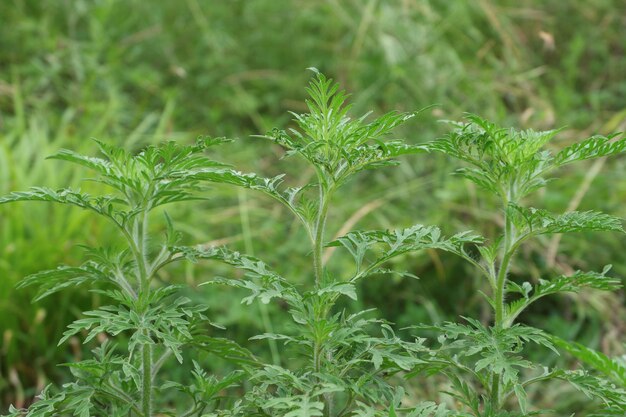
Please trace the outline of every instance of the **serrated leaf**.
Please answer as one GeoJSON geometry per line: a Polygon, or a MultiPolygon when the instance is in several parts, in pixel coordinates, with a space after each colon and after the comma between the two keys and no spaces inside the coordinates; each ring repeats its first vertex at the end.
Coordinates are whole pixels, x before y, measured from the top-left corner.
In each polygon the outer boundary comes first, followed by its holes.
{"type": "Polygon", "coordinates": [[[621,134],[614,134],[607,137],[597,135],[580,142],[567,147],[556,154],[554,164],[561,166],[573,162],[613,155],[621,153],[626,150],[626,137],[617,140],[613,140],[621,134]]]}
{"type": "Polygon", "coordinates": [[[616,290],[622,287],[621,280],[606,275],[612,266],[606,265],[602,272],[584,271],[577,271],[568,276],[564,275],[559,276],[551,280],[546,280],[540,279],[538,283],[532,287],[530,283],[525,282],[521,285],[510,281],[507,285],[506,291],[520,293],[523,298],[508,303],[506,307],[507,313],[507,322],[512,323],[521,312],[531,304],[544,297],[550,295],[565,292],[571,292],[576,293],[586,288],[607,291],[611,291],[616,290]]]}
{"type": "Polygon", "coordinates": [[[465,251],[465,245],[482,243],[483,238],[471,232],[462,232],[447,238],[442,237],[440,229],[433,226],[425,226],[417,224],[409,228],[390,231],[359,231],[351,232],[327,244],[327,246],[342,246],[347,249],[354,259],[357,265],[357,272],[353,280],[360,279],[374,271],[382,264],[393,258],[408,253],[428,249],[437,249],[449,252],[465,257],[469,256],[465,251]],[[377,258],[364,268],[363,265],[365,257],[368,252],[374,252],[377,258]]]}
{"type": "Polygon", "coordinates": [[[329,293],[333,293],[345,295],[353,300],[357,301],[357,295],[355,285],[348,283],[337,282],[316,291],[317,295],[321,295],[329,293]]]}
{"type": "Polygon", "coordinates": [[[622,411],[626,411],[626,390],[617,387],[604,379],[596,377],[583,370],[553,370],[548,374],[550,378],[559,379],[569,382],[575,388],[589,397],[598,399],[602,401],[607,405],[611,407],[619,407],[622,411]]]}
{"type": "Polygon", "coordinates": [[[293,304],[297,304],[301,297],[292,284],[272,270],[263,262],[257,258],[231,251],[224,247],[210,248],[177,246],[169,249],[175,258],[192,260],[207,259],[218,260],[239,269],[246,271],[246,279],[240,280],[218,278],[204,284],[212,284],[219,283],[249,290],[252,294],[242,300],[243,303],[250,304],[257,299],[266,304],[276,297],[282,298],[293,304]]]}
{"type": "Polygon", "coordinates": [[[522,414],[527,414],[528,412],[528,396],[522,384],[515,384],[514,387],[515,396],[517,397],[518,403],[520,407],[522,414]]]}
{"type": "Polygon", "coordinates": [[[454,130],[443,138],[425,145],[428,150],[443,153],[458,159],[469,165],[460,169],[458,173],[479,186],[499,196],[505,201],[518,201],[523,197],[536,190],[545,186],[547,182],[546,176],[550,170],[572,162],[622,153],[626,148],[626,138],[614,140],[617,135],[607,137],[595,136],[568,147],[554,155],[549,151],[542,149],[554,137],[558,130],[539,132],[531,130],[523,130],[505,129],[476,115],[471,114],[466,117],[467,123],[452,123],[454,130]]]}
{"type": "Polygon", "coordinates": [[[364,170],[393,164],[393,159],[404,154],[425,152],[425,148],[419,145],[409,145],[397,140],[391,141],[383,141],[395,128],[414,117],[422,111],[407,113],[391,112],[367,122],[368,114],[354,119],[348,116],[352,106],[346,103],[347,95],[345,91],[339,89],[339,85],[318,72],[306,90],[310,96],[306,101],[309,112],[301,114],[291,113],[298,128],[287,131],[275,129],[263,137],[271,140],[286,149],[288,155],[298,155],[316,167],[323,175],[320,179],[326,188],[332,184],[336,186],[341,185],[353,175],[364,170]]]}
{"type": "Polygon", "coordinates": [[[79,267],[61,266],[52,270],[41,271],[28,276],[18,283],[17,288],[23,288],[35,285],[39,288],[33,301],[38,301],[52,294],[62,290],[68,287],[81,285],[86,282],[105,281],[109,281],[109,278],[99,269],[95,263],[89,262],[79,267]]]}
{"type": "Polygon", "coordinates": [[[90,210],[113,220],[118,224],[122,224],[135,214],[134,211],[122,210],[117,207],[126,203],[125,201],[115,196],[109,195],[94,197],[78,190],[66,189],[53,190],[46,187],[33,187],[29,190],[12,192],[7,195],[0,197],[0,204],[23,201],[38,201],[53,202],[71,205],[90,210]]]}
{"type": "Polygon", "coordinates": [[[595,370],[603,374],[615,383],[626,389],[626,363],[609,357],[602,353],[576,342],[570,342],[555,336],[551,336],[552,342],[558,347],[563,349],[595,370]]]}
{"type": "Polygon", "coordinates": [[[618,217],[599,212],[591,211],[580,212],[574,211],[561,214],[554,214],[542,209],[530,208],[522,207],[516,204],[510,203],[507,208],[507,213],[520,232],[526,236],[563,233],[593,231],[607,231],[624,232],[622,224],[622,220],[618,217]]]}

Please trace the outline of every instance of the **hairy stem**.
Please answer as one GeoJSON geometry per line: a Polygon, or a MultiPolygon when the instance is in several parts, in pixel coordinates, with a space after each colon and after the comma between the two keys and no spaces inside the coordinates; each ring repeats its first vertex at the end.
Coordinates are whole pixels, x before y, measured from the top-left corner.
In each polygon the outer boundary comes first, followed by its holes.
{"type": "Polygon", "coordinates": [[[324,234],[325,228],[329,205],[329,193],[325,193],[322,186],[320,184],[320,201],[317,218],[315,223],[314,230],[313,252],[314,262],[315,284],[318,289],[323,281],[323,254],[324,234]]]}
{"type": "MultiPolygon", "coordinates": [[[[515,251],[515,229],[512,220],[508,214],[508,201],[505,201],[505,220],[502,253],[502,257],[495,280],[495,294],[494,298],[495,312],[494,326],[496,330],[500,330],[506,325],[504,317],[505,307],[505,292],[507,276],[512,258],[515,251]]],[[[500,392],[501,376],[495,373],[492,378],[491,397],[491,403],[494,410],[499,409],[501,396],[500,392]]]]}
{"type": "MultiPolygon", "coordinates": [[[[138,217],[134,224],[133,236],[131,247],[134,248],[133,252],[137,266],[139,286],[139,293],[140,297],[144,297],[150,292],[150,277],[148,274],[146,254],[147,230],[147,210],[145,210],[142,216],[138,217]]],[[[143,343],[141,347],[142,377],[142,383],[141,402],[144,417],[152,417],[153,387],[152,347],[150,343],[143,343]]],[[[147,338],[151,338],[148,330],[142,330],[143,335],[147,338]]],[[[142,310],[146,309],[148,305],[143,305],[142,310]]],[[[141,315],[145,311],[139,311],[141,315]]]]}
{"type": "MultiPolygon", "coordinates": [[[[322,286],[324,275],[323,254],[324,234],[328,211],[330,198],[332,194],[332,188],[327,190],[322,186],[320,177],[319,194],[319,207],[313,231],[314,238],[313,245],[314,271],[315,277],[315,286],[318,290],[322,286]]],[[[316,338],[313,349],[314,367],[316,373],[320,373],[322,366],[322,348],[323,342],[316,338]]],[[[323,395],[324,405],[324,417],[332,416],[332,402],[333,404],[332,394],[328,393],[323,395]]],[[[317,306],[316,310],[316,321],[324,320],[329,312],[329,306],[317,306]]]]}
{"type": "Polygon", "coordinates": [[[150,344],[144,344],[142,347],[142,403],[143,415],[146,417],[152,417],[152,350],[150,344]]]}

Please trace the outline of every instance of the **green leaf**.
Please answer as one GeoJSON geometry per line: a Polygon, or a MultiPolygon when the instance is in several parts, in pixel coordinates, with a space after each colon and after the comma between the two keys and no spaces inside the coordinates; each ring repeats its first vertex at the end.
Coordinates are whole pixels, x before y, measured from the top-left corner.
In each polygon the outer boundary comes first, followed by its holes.
{"type": "MultiPolygon", "coordinates": [[[[556,352],[548,335],[539,329],[517,324],[507,328],[486,327],[476,320],[469,318],[465,318],[469,325],[447,322],[437,326],[416,326],[415,328],[440,332],[439,340],[441,347],[433,353],[433,360],[441,361],[444,369],[450,366],[456,367],[456,359],[451,361],[450,357],[464,358],[474,360],[473,370],[476,376],[483,374],[500,374],[505,385],[512,387],[519,382],[519,373],[520,369],[536,367],[533,363],[523,358],[520,354],[528,342],[542,345],[556,352]]],[[[435,366],[435,370],[443,368],[435,366]]]]}
{"type": "Polygon", "coordinates": [[[418,224],[409,228],[390,231],[354,231],[327,244],[327,246],[343,246],[353,257],[357,266],[357,273],[353,279],[360,279],[376,269],[380,265],[395,257],[411,252],[428,249],[437,249],[449,252],[468,258],[470,257],[465,250],[465,245],[481,243],[483,238],[471,232],[462,232],[447,238],[442,237],[440,228],[432,226],[424,226],[418,224]],[[377,250],[377,258],[364,268],[363,265],[366,253],[377,250]]]}
{"type": "Polygon", "coordinates": [[[97,263],[93,262],[88,262],[79,267],[60,266],[56,269],[38,272],[27,277],[18,283],[17,288],[23,288],[35,285],[39,288],[33,301],[38,301],[52,294],[62,290],[68,287],[81,285],[86,282],[109,281],[109,277],[99,268],[97,263]]]}
{"type": "Polygon", "coordinates": [[[469,417],[469,414],[447,410],[445,404],[438,404],[428,401],[424,401],[426,402],[422,402],[418,405],[405,416],[410,417],[469,417]]]}
{"type": "Polygon", "coordinates": [[[191,345],[234,363],[245,365],[259,366],[260,362],[251,352],[234,341],[224,338],[212,337],[200,334],[201,335],[194,335],[193,339],[190,342],[191,345]]]}
{"type": "Polygon", "coordinates": [[[81,386],[77,384],[66,384],[62,387],[67,393],[68,398],[64,405],[65,409],[73,411],[73,416],[80,417],[90,417],[92,408],[92,398],[95,394],[95,390],[90,387],[81,386]]]}
{"type": "Polygon", "coordinates": [[[521,412],[525,415],[528,413],[528,396],[522,384],[515,384],[514,386],[514,390],[516,397],[517,397],[521,412]]]}
{"type": "Polygon", "coordinates": [[[510,217],[519,231],[527,237],[535,235],[592,231],[607,231],[624,232],[621,218],[602,213],[593,211],[580,212],[576,211],[569,212],[562,214],[554,214],[542,209],[530,208],[522,207],[516,204],[510,203],[507,208],[507,213],[510,217]]]}
{"type": "Polygon", "coordinates": [[[62,404],[66,397],[66,394],[62,391],[54,395],[50,393],[51,385],[48,385],[39,395],[37,401],[28,409],[27,417],[55,417],[59,414],[57,412],[62,404]]]}
{"type": "Polygon", "coordinates": [[[443,138],[425,145],[428,150],[446,154],[462,161],[469,166],[458,169],[457,173],[506,201],[518,201],[523,197],[547,184],[546,176],[550,170],[572,162],[622,153],[626,148],[626,138],[615,140],[617,134],[606,137],[596,136],[570,146],[555,154],[542,148],[560,131],[554,130],[542,132],[523,130],[506,129],[470,113],[466,118],[467,123],[452,123],[454,130],[443,138]]]}
{"type": "Polygon", "coordinates": [[[425,145],[428,150],[443,153],[458,159],[471,166],[460,169],[458,173],[483,188],[504,198],[512,198],[504,191],[503,184],[515,184],[517,199],[545,185],[543,174],[550,166],[552,158],[549,153],[540,150],[558,131],[537,132],[532,130],[518,131],[511,129],[505,129],[475,115],[466,116],[467,123],[454,124],[455,130],[443,138],[425,145]]]}
{"type": "Polygon", "coordinates": [[[23,201],[40,201],[53,202],[71,205],[90,210],[113,220],[120,225],[127,221],[136,212],[130,211],[125,211],[118,208],[120,204],[125,204],[125,201],[117,197],[111,195],[107,195],[99,197],[94,197],[82,192],[69,189],[60,189],[56,191],[46,187],[33,187],[28,191],[13,192],[0,198],[0,204],[23,201]]]}
{"type": "Polygon", "coordinates": [[[233,371],[222,378],[218,378],[213,375],[209,375],[196,361],[193,361],[192,382],[188,385],[184,385],[173,381],[167,382],[161,386],[161,390],[165,390],[174,389],[188,395],[193,401],[196,406],[203,405],[208,408],[223,397],[222,392],[232,387],[237,386],[239,382],[244,376],[244,372],[240,371],[233,371]]]}
{"type": "Polygon", "coordinates": [[[325,187],[341,185],[353,175],[364,170],[393,164],[393,158],[406,154],[424,152],[424,147],[417,145],[409,145],[397,140],[387,142],[382,141],[396,128],[422,111],[407,113],[391,112],[367,122],[368,114],[354,119],[348,116],[351,106],[346,103],[347,95],[337,84],[318,72],[306,90],[310,97],[306,101],[309,112],[302,114],[291,113],[298,128],[289,131],[275,130],[264,136],[286,149],[288,155],[298,155],[313,165],[322,174],[319,178],[325,187]]]}
{"type": "Polygon", "coordinates": [[[556,166],[561,166],[573,162],[613,155],[621,153],[626,150],[626,137],[617,140],[613,140],[621,134],[612,134],[607,137],[598,135],[587,139],[581,142],[577,143],[565,148],[556,154],[554,162],[556,166]]]}
{"type": "Polygon", "coordinates": [[[600,352],[585,346],[579,343],[567,341],[556,336],[551,336],[552,342],[558,347],[566,351],[584,363],[604,375],[622,388],[626,388],[626,363],[622,360],[611,358],[600,352]]]}
{"type": "Polygon", "coordinates": [[[316,295],[321,295],[329,293],[335,293],[345,295],[353,300],[357,301],[357,295],[355,285],[348,283],[337,282],[316,291],[316,295]]]}
{"type": "Polygon", "coordinates": [[[169,249],[175,258],[195,261],[202,259],[218,260],[239,269],[246,271],[247,279],[243,280],[226,279],[218,278],[200,285],[219,283],[250,290],[252,294],[241,301],[249,305],[257,299],[266,304],[273,298],[280,297],[293,304],[297,304],[301,297],[293,285],[268,267],[265,263],[257,258],[231,251],[224,247],[212,248],[176,246],[169,249]]]}
{"type": "Polygon", "coordinates": [[[62,150],[50,158],[72,162],[96,171],[99,176],[92,180],[111,186],[119,193],[119,199],[131,207],[144,207],[149,209],[174,202],[198,199],[193,193],[199,189],[199,182],[195,175],[199,172],[223,171],[227,166],[221,163],[210,160],[203,155],[204,150],[212,146],[227,142],[227,139],[199,138],[194,145],[182,145],[171,141],[155,146],[149,146],[136,155],[134,155],[119,147],[96,141],[104,158],[96,158],[78,154],[70,150],[62,150]]]}
{"type": "Polygon", "coordinates": [[[602,272],[592,272],[577,271],[568,276],[562,275],[551,280],[546,280],[540,279],[538,283],[533,286],[529,283],[525,282],[521,285],[508,280],[506,292],[511,293],[517,293],[523,296],[519,299],[508,303],[506,307],[507,322],[512,323],[519,314],[531,304],[545,296],[565,292],[570,292],[577,293],[586,288],[607,291],[611,291],[616,290],[622,287],[621,280],[606,275],[612,266],[606,265],[602,272]]]}
{"type": "Polygon", "coordinates": [[[590,398],[598,399],[604,402],[607,406],[621,410],[622,412],[626,411],[626,390],[617,387],[604,379],[593,376],[583,370],[553,370],[547,374],[550,378],[559,379],[569,382],[575,388],[586,395],[590,398]]]}
{"type": "Polygon", "coordinates": [[[59,341],[58,345],[61,345],[71,337],[84,330],[90,330],[83,343],[86,343],[93,339],[100,333],[108,333],[114,336],[124,331],[135,329],[139,326],[139,318],[130,314],[129,310],[122,306],[105,306],[96,310],[84,312],[85,318],[74,321],[63,334],[63,338],[59,341]]]}
{"type": "Polygon", "coordinates": [[[279,397],[269,400],[266,404],[267,407],[277,410],[282,413],[285,412],[285,414],[280,414],[286,417],[312,417],[323,416],[324,404],[320,401],[313,400],[307,396],[303,395],[302,396],[284,397],[279,397]]]}

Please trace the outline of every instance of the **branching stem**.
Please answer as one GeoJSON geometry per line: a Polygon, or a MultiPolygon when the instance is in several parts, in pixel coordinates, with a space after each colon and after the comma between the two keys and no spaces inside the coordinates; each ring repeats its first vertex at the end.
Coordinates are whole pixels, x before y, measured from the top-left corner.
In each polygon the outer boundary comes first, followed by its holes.
{"type": "MultiPolygon", "coordinates": [[[[313,245],[313,249],[315,284],[316,289],[320,289],[323,284],[324,274],[323,255],[324,235],[330,200],[333,192],[332,186],[326,189],[322,183],[322,179],[318,172],[319,186],[319,206],[313,232],[314,238],[313,245]]],[[[316,337],[313,349],[314,367],[316,373],[320,373],[322,369],[323,346],[323,342],[316,337]]],[[[316,322],[325,319],[330,310],[330,306],[316,306],[314,309],[316,313],[317,317],[315,317],[316,322]]],[[[325,417],[332,415],[332,402],[333,404],[332,394],[328,393],[323,395],[325,405],[324,412],[325,417]]]]}
{"type": "MultiPolygon", "coordinates": [[[[150,290],[150,277],[148,273],[146,256],[147,226],[148,213],[147,209],[134,221],[132,238],[129,242],[137,265],[137,269],[139,286],[139,297],[145,300],[150,290]]],[[[149,343],[143,343],[141,347],[142,377],[141,404],[144,417],[152,417],[153,390],[152,388],[153,382],[152,345],[149,343]]],[[[142,300],[140,315],[144,313],[147,306],[142,300]]],[[[142,330],[143,336],[149,339],[150,335],[148,330],[142,330]]]]}
{"type": "MultiPolygon", "coordinates": [[[[509,213],[508,206],[510,201],[507,197],[504,202],[505,223],[504,230],[501,262],[497,271],[497,275],[495,278],[495,290],[494,303],[495,312],[494,329],[500,330],[509,325],[505,318],[505,294],[506,282],[510,264],[517,247],[515,240],[515,227],[509,213]]],[[[494,410],[499,409],[501,400],[500,386],[501,382],[501,375],[495,373],[492,378],[491,397],[491,403],[494,410]]],[[[507,193],[510,197],[511,192],[507,193]]]]}

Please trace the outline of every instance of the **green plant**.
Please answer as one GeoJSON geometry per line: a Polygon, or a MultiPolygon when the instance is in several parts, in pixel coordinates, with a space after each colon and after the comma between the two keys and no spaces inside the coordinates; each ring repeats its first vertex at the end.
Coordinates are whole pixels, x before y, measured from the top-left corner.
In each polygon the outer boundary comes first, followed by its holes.
{"type": "Polygon", "coordinates": [[[293,115],[297,127],[288,131],[274,130],[264,137],[286,150],[286,156],[298,156],[314,169],[315,180],[281,190],[284,175],[268,178],[234,172],[230,176],[199,173],[195,176],[198,180],[224,182],[262,192],[287,207],[303,227],[311,246],[311,270],[302,274],[302,279],[286,279],[258,259],[237,253],[216,255],[221,249],[199,249],[182,251],[190,259],[220,259],[247,272],[243,280],[221,279],[212,281],[252,291],[242,302],[249,304],[256,300],[266,304],[273,300],[284,305],[293,320],[289,334],[265,333],[254,338],[283,342],[293,358],[290,366],[268,365],[254,371],[249,378],[256,384],[233,409],[223,415],[268,416],[283,415],[293,417],[320,416],[386,415],[385,403],[393,407],[402,395],[388,380],[390,375],[411,369],[422,360],[417,357],[424,349],[420,341],[403,343],[386,321],[372,318],[369,310],[351,314],[338,301],[357,300],[357,286],[365,277],[395,272],[383,267],[387,262],[410,251],[436,248],[461,253],[466,243],[476,243],[480,240],[472,233],[461,233],[445,239],[438,228],[419,225],[396,231],[356,231],[328,242],[326,225],[334,196],[354,175],[363,171],[396,164],[395,158],[401,155],[424,152],[423,146],[407,144],[399,140],[383,140],[395,128],[418,114],[392,112],[368,122],[367,115],[353,119],[349,117],[350,106],[346,104],[346,94],[336,83],[317,72],[308,88],[307,113],[293,115]],[[332,268],[325,247],[344,247],[355,260],[355,270],[350,273],[332,268]]]}
{"type": "Polygon", "coordinates": [[[392,112],[369,121],[368,115],[352,119],[346,93],[335,82],[316,71],[308,87],[307,114],[292,113],[296,126],[286,131],[276,129],[263,137],[285,149],[287,156],[298,156],[314,171],[314,180],[284,188],[285,175],[269,178],[239,172],[204,157],[205,149],[223,143],[223,139],[199,139],[195,145],[185,146],[171,142],[148,147],[137,155],[97,141],[104,158],[93,158],[64,149],[52,157],[96,171],[95,181],[112,191],[95,197],[79,190],[39,187],[1,197],[0,204],[24,201],[56,202],[94,212],[113,225],[120,238],[102,247],[84,247],[88,261],[79,266],[63,266],[28,276],[19,287],[38,286],[36,301],[71,286],[90,284],[91,290],[112,300],[112,304],[87,312],[67,329],[60,343],[81,335],[86,343],[98,340],[91,359],[68,364],[74,379],[57,390],[48,385],[29,409],[10,408],[10,417],[82,416],[150,416],[165,415],[208,417],[260,416],[313,417],[396,417],[402,412],[408,417],[518,417],[545,413],[531,405],[526,387],[544,380],[565,380],[589,396],[603,401],[602,412],[618,414],[626,411],[626,391],[610,382],[624,383],[624,365],[576,343],[568,343],[537,328],[518,323],[519,316],[538,299],[560,292],[578,292],[585,288],[611,291],[621,284],[603,272],[579,272],[533,283],[517,281],[509,272],[522,244],[543,235],[590,231],[623,231],[620,219],[594,211],[555,214],[525,205],[525,197],[547,184],[549,172],[573,162],[617,154],[626,150],[626,138],[595,136],[554,154],[542,149],[557,131],[543,132],[506,130],[473,115],[445,138],[422,146],[386,138],[399,126],[419,114],[392,112]],[[328,240],[327,224],[335,196],[357,173],[397,164],[397,156],[437,151],[457,158],[469,165],[457,172],[493,194],[499,201],[504,215],[502,233],[493,243],[470,231],[444,238],[438,227],[417,224],[403,229],[353,231],[328,240]],[[163,205],[199,199],[205,183],[223,184],[258,191],[281,203],[297,219],[310,246],[310,270],[287,279],[258,258],[221,247],[183,245],[170,217],[164,212],[164,238],[150,231],[149,220],[163,205]],[[460,256],[484,275],[491,291],[483,295],[493,311],[493,323],[489,326],[469,316],[464,322],[414,326],[423,333],[438,332],[437,344],[420,337],[403,341],[386,320],[374,318],[371,310],[349,311],[364,278],[393,273],[412,276],[389,265],[393,259],[422,250],[440,250],[460,256]],[[264,333],[252,338],[286,346],[272,364],[266,364],[229,339],[212,337],[204,308],[181,295],[182,287],[156,281],[164,267],[180,261],[217,260],[245,272],[243,279],[215,278],[209,284],[224,284],[251,292],[242,300],[243,304],[276,302],[291,320],[285,331],[264,333]],[[425,402],[403,407],[404,394],[396,376],[416,377],[443,374],[449,381],[453,405],[425,402]],[[172,356],[181,364],[189,355],[184,349],[213,353],[242,367],[218,379],[194,360],[190,381],[167,381],[160,369],[172,356]],[[581,370],[544,369],[525,355],[530,342],[557,352],[557,346],[593,365],[606,379],[581,370]],[[355,267],[349,271],[333,262],[334,248],[342,248],[355,267]],[[236,400],[225,399],[225,392],[245,378],[249,389],[236,400]],[[172,391],[182,394],[171,405],[159,394],[172,391]]]}
{"type": "Polygon", "coordinates": [[[196,199],[201,183],[192,176],[197,172],[219,172],[224,166],[205,157],[203,151],[225,141],[220,139],[199,139],[195,145],[185,146],[171,142],[146,148],[136,156],[116,147],[97,142],[104,158],[89,157],[67,150],[62,150],[51,158],[72,162],[92,170],[99,176],[92,180],[111,188],[111,194],[95,196],[73,189],[54,190],[40,186],[24,192],[14,192],[0,198],[0,204],[23,201],[44,201],[76,206],[104,217],[119,233],[120,239],[101,247],[84,247],[88,261],[79,266],[64,266],[33,274],[20,282],[19,287],[38,285],[36,301],[71,286],[89,284],[94,291],[110,299],[114,303],[85,313],[84,317],[71,324],[59,344],[77,335],[85,335],[84,344],[96,338],[99,342],[92,359],[67,364],[75,379],[58,390],[48,386],[28,410],[10,409],[11,416],[25,415],[35,417],[70,415],[79,416],[134,416],[149,417],[179,409],[160,403],[158,391],[177,389],[190,396],[190,408],[175,415],[198,416],[216,405],[224,389],[235,383],[243,375],[239,370],[220,379],[207,375],[196,362],[191,385],[162,381],[159,372],[164,363],[173,356],[182,363],[184,346],[193,345],[231,356],[238,355],[239,360],[255,361],[249,353],[230,342],[207,336],[207,327],[210,323],[204,313],[205,307],[190,304],[190,300],[180,295],[180,285],[156,285],[155,280],[160,270],[171,263],[185,258],[173,250],[180,237],[167,213],[165,217],[166,234],[162,240],[149,231],[150,214],[163,205],[196,199]],[[129,338],[120,338],[120,344],[113,344],[108,339],[123,334],[129,338]]]}
{"type": "MultiPolygon", "coordinates": [[[[0,148],[1,194],[35,184],[56,188],[69,185],[63,165],[36,163],[52,149],[67,148],[90,155],[91,143],[83,139],[96,136],[122,145],[129,151],[153,136],[185,141],[210,127],[213,134],[241,137],[289,122],[285,107],[299,110],[304,67],[318,62],[359,94],[354,99],[355,110],[418,109],[430,103],[441,103],[442,117],[457,119],[461,111],[474,111],[504,122],[537,127],[551,126],[555,117],[572,128],[562,138],[592,130],[606,132],[623,129],[626,61],[623,51],[623,17],[626,4],[623,0],[592,0],[584,2],[492,1],[333,1],[317,2],[260,0],[252,2],[184,2],[15,0],[0,2],[0,148]],[[290,39],[290,53],[284,53],[285,38],[290,39]]],[[[31,205],[26,212],[7,205],[1,212],[0,325],[2,332],[0,392],[0,414],[5,404],[20,401],[20,384],[27,402],[41,381],[60,381],[65,374],[51,365],[68,360],[72,349],[54,349],[62,331],[75,314],[97,300],[99,296],[70,290],[29,305],[30,291],[13,289],[18,278],[59,263],[76,264],[78,252],[65,249],[80,237],[89,215],[59,206],[31,205]]],[[[451,182],[443,186],[436,179],[448,172],[445,159],[435,157],[351,183],[348,193],[336,193],[334,219],[359,209],[358,200],[382,203],[379,210],[358,220],[361,228],[402,224],[419,209],[421,222],[451,227],[468,215],[480,215],[480,207],[452,204],[444,197],[464,198],[464,185],[451,182]],[[438,198],[419,198],[433,191],[438,198]]],[[[426,308],[414,298],[425,298],[440,317],[456,314],[460,305],[473,309],[464,294],[469,285],[459,260],[444,263],[445,275],[435,271],[427,255],[397,260],[396,268],[418,271],[422,281],[378,281],[362,287],[358,302],[380,306],[382,316],[400,324],[429,320],[426,308]]],[[[285,265],[282,257],[286,250],[272,251],[276,234],[285,238],[284,248],[296,249],[307,244],[298,233],[283,233],[291,224],[283,222],[282,210],[261,200],[248,199],[254,251],[287,276],[296,276],[302,261],[285,265]]],[[[228,221],[230,190],[226,189],[207,206],[179,205],[170,213],[192,241],[204,241],[203,230],[238,247],[238,230],[228,221]]],[[[229,331],[241,342],[260,328],[260,316],[251,308],[230,307],[237,291],[228,290],[203,293],[216,321],[229,324],[229,331]]],[[[595,264],[613,262],[615,274],[623,275],[621,235],[605,234],[592,241],[569,241],[566,256],[583,256],[595,264]]],[[[274,148],[260,142],[229,148],[228,160],[242,169],[273,174],[275,167],[265,168],[274,148]]],[[[625,196],[624,185],[614,182],[622,168],[610,164],[586,194],[585,202],[603,198],[615,214],[625,196]]],[[[575,170],[568,185],[550,190],[549,199],[555,202],[571,194],[583,172],[575,170]]],[[[176,279],[200,280],[214,264],[185,267],[176,279]]],[[[539,320],[563,299],[551,299],[525,317],[539,320]]],[[[420,121],[420,136],[429,137],[439,128],[429,116],[420,121]]],[[[607,327],[619,314],[584,309],[607,327]]],[[[101,221],[89,219],[89,240],[101,239],[101,221]]],[[[284,324],[277,304],[268,307],[278,329],[284,324]]],[[[599,326],[588,326],[588,339],[597,338],[599,326]]],[[[297,174],[298,164],[286,164],[280,169],[297,174]]],[[[399,128],[396,135],[406,135],[408,126],[399,128]]],[[[563,326],[574,327],[563,318],[563,326]]]]}
{"type": "Polygon", "coordinates": [[[586,288],[609,291],[620,288],[620,281],[607,275],[610,265],[600,272],[576,272],[550,279],[541,279],[535,283],[519,281],[510,275],[510,267],[515,261],[522,245],[532,239],[551,234],[596,231],[623,232],[621,219],[607,214],[591,211],[555,214],[525,205],[525,197],[548,184],[550,171],[575,162],[622,153],[626,150],[626,138],[595,136],[553,153],[543,148],[558,131],[539,132],[505,129],[471,114],[465,123],[455,125],[456,129],[444,138],[426,145],[429,150],[443,153],[463,161],[467,166],[459,169],[457,173],[497,197],[503,217],[502,234],[490,244],[477,246],[477,254],[461,254],[488,281],[490,292],[483,295],[493,312],[493,323],[488,326],[473,318],[465,318],[465,323],[447,323],[431,326],[416,326],[423,331],[433,331],[439,334],[437,347],[432,347],[429,358],[409,375],[442,373],[450,379],[451,395],[463,405],[464,410],[473,416],[503,416],[540,414],[542,410],[533,410],[525,389],[532,384],[552,379],[565,380],[589,396],[603,401],[605,410],[623,412],[626,408],[626,391],[611,384],[608,380],[594,376],[584,370],[549,369],[532,362],[526,355],[528,345],[532,343],[555,351],[566,344],[543,331],[518,322],[519,316],[531,305],[546,296],[564,292],[579,292],[586,288]],[[512,407],[508,400],[512,397],[517,398],[518,407],[512,407]]]}

